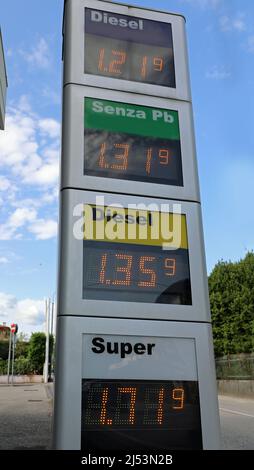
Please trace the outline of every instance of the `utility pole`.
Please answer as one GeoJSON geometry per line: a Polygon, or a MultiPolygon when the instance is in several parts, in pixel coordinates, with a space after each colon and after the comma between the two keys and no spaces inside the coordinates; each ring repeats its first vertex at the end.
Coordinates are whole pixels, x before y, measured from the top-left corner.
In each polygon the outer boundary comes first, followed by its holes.
{"type": "MultiPolygon", "coordinates": [[[[52,341],[54,341],[53,338],[53,333],[54,315],[54,296],[51,305],[51,318],[50,333],[52,341]]],[[[53,342],[50,358],[50,372],[49,370],[50,381],[52,381],[52,369],[54,353],[54,344],[53,342]]]]}
{"type": "Polygon", "coordinates": [[[12,336],[13,341],[12,352],[12,385],[13,385],[14,369],[15,352],[15,333],[13,333],[12,336]]]}
{"type": "Polygon", "coordinates": [[[12,339],[12,335],[11,328],[9,328],[9,344],[8,361],[8,367],[7,378],[7,382],[9,385],[10,369],[11,353],[11,347],[12,339]]]}
{"type": "Polygon", "coordinates": [[[44,383],[48,383],[48,376],[49,356],[49,333],[50,313],[50,299],[46,299],[45,303],[46,323],[46,340],[45,355],[44,374],[44,383]]]}

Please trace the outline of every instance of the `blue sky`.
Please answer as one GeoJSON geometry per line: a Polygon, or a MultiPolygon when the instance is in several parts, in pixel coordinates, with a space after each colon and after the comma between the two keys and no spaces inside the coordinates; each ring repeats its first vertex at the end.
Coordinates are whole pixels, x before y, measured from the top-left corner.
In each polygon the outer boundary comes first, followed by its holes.
{"type": "MultiPolygon", "coordinates": [[[[18,322],[22,331],[29,332],[43,329],[44,315],[44,298],[56,294],[58,191],[58,164],[60,153],[61,93],[61,38],[63,0],[1,0],[0,23],[2,30],[9,83],[6,124],[6,131],[0,133],[0,322],[18,322]]],[[[132,4],[182,13],[186,18],[197,150],[208,270],[210,271],[219,259],[237,260],[254,247],[254,212],[252,207],[254,167],[254,128],[254,1],[250,0],[132,0],[132,4]]]]}

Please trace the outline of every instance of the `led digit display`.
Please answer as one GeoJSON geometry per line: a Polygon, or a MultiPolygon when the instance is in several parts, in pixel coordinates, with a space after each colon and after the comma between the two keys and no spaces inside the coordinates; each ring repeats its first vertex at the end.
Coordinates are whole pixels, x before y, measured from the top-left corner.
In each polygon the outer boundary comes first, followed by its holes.
{"type": "Polygon", "coordinates": [[[171,304],[192,305],[191,292],[188,250],[180,248],[176,250],[163,251],[161,247],[109,242],[90,241],[84,240],[83,245],[84,258],[83,269],[83,298],[87,299],[108,300],[116,300],[134,302],[166,303],[171,304]]]}
{"type": "Polygon", "coordinates": [[[84,174],[88,175],[132,180],[179,186],[183,186],[182,163],[178,112],[160,109],[96,99],[86,98],[85,103],[84,159],[84,174]]]}
{"type": "Polygon", "coordinates": [[[197,381],[190,381],[108,380],[82,379],[82,449],[89,450],[139,450],[196,449],[202,449],[202,442],[198,385],[197,381]]]}
{"type": "Polygon", "coordinates": [[[140,82],[153,84],[175,88],[175,73],[173,47],[172,30],[171,24],[151,20],[135,18],[130,16],[90,9],[87,8],[85,12],[85,73],[140,82]]]}

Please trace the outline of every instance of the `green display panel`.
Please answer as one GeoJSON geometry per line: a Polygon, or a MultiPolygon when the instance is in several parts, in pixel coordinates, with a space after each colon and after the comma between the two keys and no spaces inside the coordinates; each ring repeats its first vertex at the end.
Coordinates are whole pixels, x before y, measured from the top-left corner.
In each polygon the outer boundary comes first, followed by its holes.
{"type": "Polygon", "coordinates": [[[90,98],[85,98],[84,111],[84,174],[88,175],[156,183],[177,186],[183,186],[182,164],[179,122],[179,117],[177,111],[123,103],[90,98]]]}

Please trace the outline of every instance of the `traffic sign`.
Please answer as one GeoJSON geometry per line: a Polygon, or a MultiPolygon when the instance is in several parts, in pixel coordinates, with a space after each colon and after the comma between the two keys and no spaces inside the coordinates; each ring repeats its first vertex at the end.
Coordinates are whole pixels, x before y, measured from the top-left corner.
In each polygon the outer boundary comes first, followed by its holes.
{"type": "Polygon", "coordinates": [[[18,325],[14,323],[12,323],[11,326],[11,331],[14,335],[15,334],[18,332],[18,325]]]}

